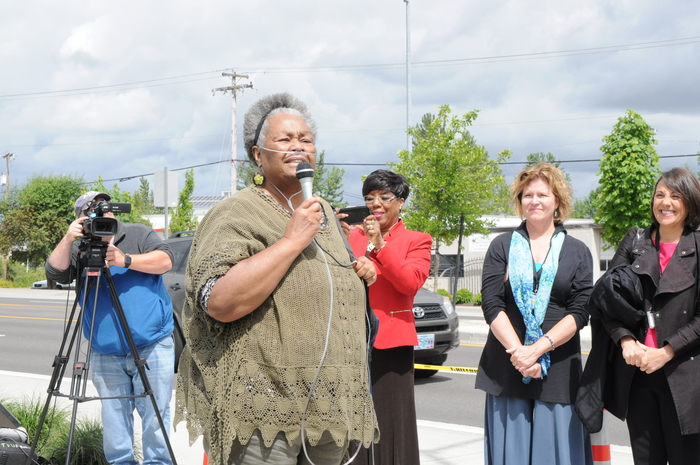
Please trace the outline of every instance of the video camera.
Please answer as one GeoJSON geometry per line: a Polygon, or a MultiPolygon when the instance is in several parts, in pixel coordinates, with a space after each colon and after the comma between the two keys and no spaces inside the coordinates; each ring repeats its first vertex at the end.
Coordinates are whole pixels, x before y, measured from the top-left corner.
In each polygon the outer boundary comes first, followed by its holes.
{"type": "Polygon", "coordinates": [[[100,200],[96,202],[92,202],[86,212],[88,219],[82,223],[84,235],[88,238],[95,237],[110,237],[116,234],[118,226],[117,219],[105,217],[103,215],[108,212],[119,213],[131,213],[131,203],[109,202],[105,200],[100,200]]]}

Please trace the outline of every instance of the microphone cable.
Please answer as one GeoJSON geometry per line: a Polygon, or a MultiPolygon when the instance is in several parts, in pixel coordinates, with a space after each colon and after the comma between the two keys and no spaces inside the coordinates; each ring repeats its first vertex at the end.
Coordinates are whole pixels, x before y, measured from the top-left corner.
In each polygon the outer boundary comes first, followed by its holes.
{"type": "MultiPolygon", "coordinates": [[[[321,370],[326,358],[330,340],[330,335],[334,310],[334,289],[332,276],[329,263],[326,256],[326,251],[321,247],[315,237],[313,242],[321,254],[326,268],[330,290],[329,294],[330,300],[330,308],[323,351],[315,374],[309,389],[301,419],[300,431],[302,446],[306,459],[313,465],[315,465],[309,456],[305,439],[305,421],[311,398],[314,394],[316,386],[321,370]]],[[[357,449],[352,457],[341,465],[349,465],[357,456],[362,448],[359,443],[357,449]]],[[[341,267],[348,268],[353,266],[353,264],[345,265],[342,264],[334,257],[329,252],[328,254],[341,267]]],[[[368,332],[367,349],[367,355],[369,356],[370,348],[369,334],[368,332]]],[[[369,363],[367,363],[368,377],[368,382],[371,382],[369,363]]],[[[373,420],[372,435],[372,444],[374,441],[374,433],[375,425],[373,420]]],[[[365,318],[368,324],[369,322],[365,311],[365,318]]],[[[350,442],[348,438],[348,447],[350,442]]]]}
{"type": "MultiPolygon", "coordinates": [[[[300,433],[302,448],[307,459],[312,465],[316,465],[309,457],[305,439],[305,420],[312,395],[313,396],[318,379],[327,354],[330,338],[331,327],[334,308],[333,304],[334,294],[333,280],[326,254],[331,257],[336,264],[344,268],[351,268],[355,263],[345,264],[341,263],[338,259],[320,245],[315,237],[312,241],[321,254],[326,268],[330,290],[329,301],[330,308],[324,346],[318,366],[307,395],[304,409],[301,416],[300,433]]],[[[371,383],[371,371],[369,365],[369,359],[371,351],[370,342],[370,335],[368,331],[366,344],[367,348],[366,359],[367,361],[366,366],[368,377],[368,383],[371,383]]],[[[348,465],[356,458],[362,448],[359,443],[357,449],[352,457],[341,465],[348,465]]],[[[291,196],[288,200],[273,182],[272,184],[277,190],[287,201],[292,213],[295,210],[291,204],[291,196]]],[[[376,425],[373,418],[372,433],[372,449],[374,442],[374,431],[376,425]]],[[[366,323],[369,328],[369,320],[365,311],[365,317],[366,323]]],[[[325,210],[321,204],[324,218],[326,218],[325,210]]],[[[369,396],[371,400],[371,388],[370,388],[369,396]]],[[[348,447],[350,442],[348,438],[348,447]]],[[[273,151],[278,152],[278,151],[267,149],[273,151]]]]}

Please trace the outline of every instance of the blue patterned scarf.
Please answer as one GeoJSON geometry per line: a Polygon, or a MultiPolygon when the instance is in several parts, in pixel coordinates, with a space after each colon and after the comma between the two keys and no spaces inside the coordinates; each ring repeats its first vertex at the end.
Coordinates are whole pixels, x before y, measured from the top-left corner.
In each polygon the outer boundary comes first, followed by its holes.
{"type": "MultiPolygon", "coordinates": [[[[534,283],[534,265],[529,242],[521,233],[513,232],[511,240],[508,261],[508,273],[514,299],[523,317],[526,329],[524,345],[532,345],[544,335],[541,328],[549,302],[553,282],[557,272],[560,253],[565,236],[565,232],[561,231],[552,236],[549,252],[542,266],[538,289],[535,294],[534,283]]],[[[538,360],[542,368],[542,377],[546,376],[551,365],[549,351],[538,360]]],[[[528,384],[532,378],[524,376],[523,383],[528,384]]]]}

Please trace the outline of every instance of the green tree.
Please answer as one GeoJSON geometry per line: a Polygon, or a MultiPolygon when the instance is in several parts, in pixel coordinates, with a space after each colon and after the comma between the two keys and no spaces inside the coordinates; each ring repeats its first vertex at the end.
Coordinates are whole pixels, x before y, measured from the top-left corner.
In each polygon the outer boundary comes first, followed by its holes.
{"type": "Polygon", "coordinates": [[[540,162],[544,162],[549,163],[560,169],[564,172],[566,181],[571,185],[571,179],[569,173],[565,172],[561,167],[561,162],[556,160],[555,156],[550,152],[545,153],[543,152],[534,152],[527,155],[526,167],[534,166],[540,162]]]}
{"type": "MultiPolygon", "coordinates": [[[[336,167],[327,168],[325,161],[325,151],[321,151],[317,156],[314,176],[313,189],[314,193],[327,201],[335,207],[344,207],[348,204],[342,201],[343,182],[342,181],[345,174],[345,169],[336,167]]],[[[252,184],[253,177],[257,171],[257,167],[248,161],[241,162],[237,170],[237,188],[242,189],[252,184]]]]}
{"type": "Polygon", "coordinates": [[[619,118],[611,133],[603,139],[604,145],[600,147],[603,154],[600,162],[599,181],[599,190],[594,202],[595,213],[594,220],[603,227],[602,237],[606,243],[605,248],[616,247],[631,226],[648,224],[649,220],[649,199],[654,185],[659,174],[659,156],[653,146],[657,143],[654,137],[655,132],[640,115],[628,109],[625,116],[619,118]]]}
{"type": "Polygon", "coordinates": [[[169,230],[173,232],[193,230],[198,226],[198,221],[194,213],[194,206],[191,200],[192,193],[194,192],[195,183],[194,174],[194,169],[188,169],[185,174],[185,185],[179,193],[178,203],[169,225],[169,230]]]}
{"type": "Polygon", "coordinates": [[[257,171],[257,167],[252,163],[248,160],[244,161],[241,161],[237,167],[237,189],[241,190],[249,186],[253,183],[253,177],[257,171]]]}
{"type": "MultiPolygon", "coordinates": [[[[461,218],[464,218],[464,235],[475,233],[486,233],[486,222],[481,218],[486,213],[496,187],[505,181],[497,161],[490,160],[485,148],[476,144],[468,129],[478,115],[477,111],[468,112],[462,117],[452,116],[449,105],[443,105],[430,125],[424,130],[418,127],[409,128],[408,133],[417,140],[413,152],[401,150],[398,155],[401,162],[392,166],[395,171],[405,176],[412,190],[412,194],[402,216],[408,227],[431,234],[434,240],[434,249],[437,256],[441,244],[451,244],[459,235],[461,218]]],[[[506,151],[499,154],[498,161],[507,159],[510,153],[506,151]]]]}
{"type": "Polygon", "coordinates": [[[132,198],[133,209],[134,209],[144,215],[163,214],[164,207],[154,207],[154,196],[149,183],[144,177],[141,177],[139,187],[133,195],[132,198]]]}
{"type": "MultiPolygon", "coordinates": [[[[486,212],[490,214],[512,214],[513,210],[511,202],[509,186],[504,176],[500,176],[500,180],[497,180],[492,190],[491,199],[486,202],[485,207],[486,212]]],[[[504,150],[498,156],[503,159],[509,158],[513,153],[509,150],[504,150]]]]}
{"type": "Polygon", "coordinates": [[[330,203],[335,207],[344,207],[348,205],[343,201],[343,178],[345,174],[345,168],[333,167],[328,169],[325,163],[325,151],[321,151],[317,158],[316,166],[314,175],[313,192],[330,203]]]}
{"type": "MultiPolygon", "coordinates": [[[[428,134],[428,129],[436,122],[437,116],[429,112],[423,115],[420,122],[415,126],[416,134],[412,139],[412,147],[416,147],[418,140],[424,137],[428,134]]],[[[444,133],[446,130],[446,121],[440,121],[435,129],[439,133],[444,133]]],[[[473,137],[469,134],[470,143],[475,144],[473,137]]]]}
{"type": "Polygon", "coordinates": [[[600,187],[598,187],[590,192],[589,192],[588,196],[583,199],[575,199],[572,214],[572,218],[593,219],[595,216],[596,211],[595,206],[595,200],[598,195],[600,191],[600,187]]]}
{"type": "Polygon", "coordinates": [[[106,189],[102,177],[100,176],[97,181],[95,181],[83,191],[98,191],[110,195],[110,202],[123,203],[127,203],[131,204],[131,211],[128,213],[116,213],[115,216],[118,220],[124,223],[140,223],[152,227],[151,222],[147,219],[143,218],[144,212],[139,209],[138,203],[134,201],[134,198],[129,191],[122,190],[117,183],[114,184],[112,189],[106,189]]]}
{"type": "Polygon", "coordinates": [[[34,175],[19,190],[16,197],[2,205],[2,220],[0,224],[0,247],[6,256],[11,250],[15,256],[19,256],[33,263],[42,264],[64,235],[71,222],[75,220],[74,203],[84,188],[84,178],[71,175],[34,175]]]}

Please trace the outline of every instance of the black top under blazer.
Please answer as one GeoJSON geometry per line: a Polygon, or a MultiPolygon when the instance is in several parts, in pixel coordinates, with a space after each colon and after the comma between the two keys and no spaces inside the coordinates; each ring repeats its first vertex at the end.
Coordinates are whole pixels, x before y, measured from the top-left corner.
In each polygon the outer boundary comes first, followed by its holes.
{"type": "MultiPolygon", "coordinates": [[[[480,360],[476,380],[476,388],[497,396],[533,399],[560,404],[573,404],[582,372],[579,332],[577,331],[569,341],[550,352],[551,364],[548,376],[543,379],[532,379],[529,384],[524,384],[520,373],[512,367],[509,354],[490,330],[480,360]]],[[[567,235],[562,245],[557,272],[554,280],[549,303],[542,326],[544,334],[567,315],[573,315],[579,331],[587,324],[589,316],[586,306],[593,285],[592,256],[587,246],[579,240],[567,235]]],[[[521,234],[528,239],[524,221],[515,231],[500,235],[491,243],[485,258],[482,277],[482,311],[489,326],[501,311],[505,311],[520,340],[524,342],[525,326],[522,316],[514,300],[510,283],[506,280],[511,234],[521,234]]],[[[556,231],[567,231],[561,226],[557,226],[556,231]]]]}

